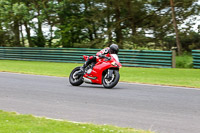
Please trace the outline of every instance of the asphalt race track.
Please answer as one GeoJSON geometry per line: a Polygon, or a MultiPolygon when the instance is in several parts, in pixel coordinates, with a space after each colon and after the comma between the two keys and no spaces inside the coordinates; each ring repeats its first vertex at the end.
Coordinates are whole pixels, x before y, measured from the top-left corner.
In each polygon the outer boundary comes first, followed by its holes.
{"type": "Polygon", "coordinates": [[[119,83],[114,89],[105,89],[101,86],[86,84],[84,84],[78,87],[71,86],[67,78],[18,74],[7,73],[5,72],[0,72],[0,110],[13,111],[24,114],[32,114],[38,116],[43,116],[51,118],[70,120],[68,121],[85,122],[99,124],[109,124],[124,127],[130,127],[134,128],[154,131],[160,133],[200,133],[200,89],[196,89],[179,87],[174,87],[154,85],[133,84],[127,83],[119,83]]]}

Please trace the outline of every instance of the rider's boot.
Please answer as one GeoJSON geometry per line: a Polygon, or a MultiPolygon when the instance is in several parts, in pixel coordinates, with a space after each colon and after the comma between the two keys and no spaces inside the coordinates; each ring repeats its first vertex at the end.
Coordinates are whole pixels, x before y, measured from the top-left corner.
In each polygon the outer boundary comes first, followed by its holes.
{"type": "Polygon", "coordinates": [[[85,69],[88,65],[92,63],[94,59],[96,62],[96,57],[90,56],[88,59],[81,68],[80,68],[83,74],[85,73],[85,69]]]}
{"type": "Polygon", "coordinates": [[[80,66],[81,73],[84,74],[85,70],[84,64],[81,68],[80,66]]]}
{"type": "Polygon", "coordinates": [[[88,61],[86,61],[82,67],[80,69],[82,74],[86,73],[85,72],[85,68],[87,67],[88,61]]]}

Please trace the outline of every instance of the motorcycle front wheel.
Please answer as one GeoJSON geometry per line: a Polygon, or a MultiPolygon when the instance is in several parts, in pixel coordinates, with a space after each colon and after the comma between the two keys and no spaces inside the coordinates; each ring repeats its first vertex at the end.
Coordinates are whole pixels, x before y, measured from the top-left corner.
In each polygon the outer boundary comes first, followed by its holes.
{"type": "Polygon", "coordinates": [[[112,78],[108,79],[107,77],[107,73],[104,75],[103,76],[102,82],[104,87],[110,89],[116,86],[118,82],[120,77],[119,72],[120,71],[114,70],[112,76],[112,78]]]}
{"type": "Polygon", "coordinates": [[[82,84],[83,82],[83,75],[79,75],[78,73],[80,72],[80,67],[76,67],[76,68],[72,70],[71,75],[70,73],[69,82],[72,84],[70,85],[77,86],[78,86],[82,84]]]}

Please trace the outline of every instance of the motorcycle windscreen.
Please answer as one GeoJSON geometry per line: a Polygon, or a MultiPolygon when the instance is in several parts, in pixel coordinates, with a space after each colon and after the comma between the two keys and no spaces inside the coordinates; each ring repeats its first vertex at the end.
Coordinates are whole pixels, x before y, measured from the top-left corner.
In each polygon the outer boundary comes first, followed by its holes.
{"type": "Polygon", "coordinates": [[[115,60],[119,62],[119,59],[117,54],[111,54],[114,59],[115,57],[115,60]]]}

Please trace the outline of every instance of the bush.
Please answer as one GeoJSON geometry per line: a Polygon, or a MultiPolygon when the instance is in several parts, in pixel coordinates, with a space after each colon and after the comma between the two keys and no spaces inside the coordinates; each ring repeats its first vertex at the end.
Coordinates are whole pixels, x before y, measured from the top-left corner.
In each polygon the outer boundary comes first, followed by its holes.
{"type": "Polygon", "coordinates": [[[180,56],[176,56],[176,68],[192,68],[193,66],[193,62],[192,55],[189,53],[184,53],[184,54],[180,56]]]}

